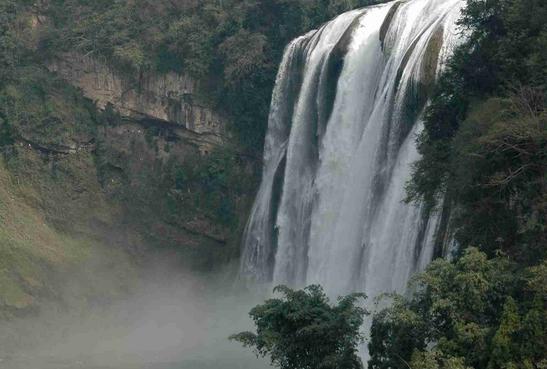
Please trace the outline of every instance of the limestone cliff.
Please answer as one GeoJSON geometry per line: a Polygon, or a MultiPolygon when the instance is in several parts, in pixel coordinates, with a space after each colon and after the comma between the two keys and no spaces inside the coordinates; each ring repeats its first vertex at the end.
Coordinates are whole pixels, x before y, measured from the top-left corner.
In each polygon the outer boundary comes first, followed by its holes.
{"type": "Polygon", "coordinates": [[[216,145],[220,144],[226,136],[226,119],[200,98],[203,93],[199,88],[199,83],[188,75],[170,72],[165,74],[151,72],[129,75],[124,75],[107,64],[95,59],[76,53],[65,53],[48,64],[50,71],[55,72],[71,84],[81,89],[84,95],[95,102],[98,108],[103,109],[112,108],[124,117],[138,122],[162,124],[170,126],[178,136],[199,147],[200,151],[207,153],[216,145]]]}
{"type": "Polygon", "coordinates": [[[10,141],[1,148],[0,163],[0,302],[0,319],[36,313],[49,304],[66,308],[82,304],[109,301],[124,293],[132,283],[131,278],[120,278],[94,265],[107,265],[115,275],[118,271],[129,276],[152,255],[167,252],[184,267],[205,272],[217,268],[237,256],[239,235],[254,192],[252,167],[238,150],[227,128],[229,121],[204,101],[198,83],[187,76],[173,73],[122,73],[106,63],[74,53],[60,55],[45,68],[41,65],[29,69],[24,79],[12,85],[6,95],[6,112],[11,118],[10,141]],[[102,288],[103,284],[112,285],[111,289],[102,288]]]}
{"type": "MultiPolygon", "coordinates": [[[[40,54],[55,24],[48,0],[37,0],[33,6],[21,12],[18,29],[21,46],[38,56],[21,64],[8,87],[1,89],[0,141],[0,321],[38,313],[49,308],[70,310],[95,304],[106,304],[126,294],[134,285],[142,267],[156,256],[167,254],[179,267],[201,272],[218,269],[237,257],[240,236],[256,188],[257,166],[251,157],[241,154],[236,138],[230,134],[230,120],[210,102],[205,85],[184,73],[125,70],[103,58],[83,54],[73,45],[57,45],[50,53],[40,54]]],[[[183,1],[183,6],[195,6],[199,1],[183,1]]]]}

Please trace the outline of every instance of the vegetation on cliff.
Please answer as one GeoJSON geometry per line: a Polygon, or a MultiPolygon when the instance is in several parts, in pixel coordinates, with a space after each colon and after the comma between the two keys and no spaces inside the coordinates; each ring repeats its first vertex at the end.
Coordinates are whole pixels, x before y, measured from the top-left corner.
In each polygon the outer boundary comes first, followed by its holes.
{"type": "Polygon", "coordinates": [[[547,297],[546,284],[547,147],[546,83],[547,69],[547,3],[537,0],[468,0],[460,24],[469,39],[455,53],[437,87],[426,113],[425,130],[419,138],[419,149],[423,157],[416,165],[413,178],[409,185],[409,199],[423,199],[431,205],[451,210],[449,226],[459,246],[453,261],[437,260],[413,281],[410,296],[392,296],[394,304],[375,315],[369,347],[371,355],[370,368],[540,368],[546,365],[547,339],[545,322],[547,297]]]}
{"type": "Polygon", "coordinates": [[[60,50],[76,50],[87,55],[105,58],[122,69],[143,72],[149,70],[185,72],[208,85],[209,97],[219,108],[229,114],[233,122],[232,129],[240,139],[240,145],[244,146],[254,155],[260,155],[265,134],[271,94],[278,65],[288,41],[349,9],[381,2],[377,0],[276,0],[272,1],[234,0],[221,1],[215,0],[196,1],[180,0],[172,1],[164,0],[110,1],[54,0],[43,11],[48,18],[47,29],[40,41],[40,46],[46,53],[54,53],[60,50]]]}
{"type": "Polygon", "coordinates": [[[547,15],[547,6],[541,1],[501,0],[482,1],[468,0],[460,25],[469,40],[457,50],[438,85],[426,114],[425,131],[419,139],[419,149],[424,158],[416,164],[413,178],[409,186],[410,198],[424,199],[432,205],[441,197],[452,206],[457,240],[463,245],[476,245],[493,256],[498,248],[522,261],[534,262],[545,256],[546,232],[545,174],[547,129],[545,112],[547,57],[547,27],[544,20],[547,15]]]}
{"type": "MultiPolygon", "coordinates": [[[[48,231],[58,232],[66,243],[54,243],[61,254],[68,253],[59,265],[53,265],[40,251],[52,237],[19,238],[14,228],[4,227],[0,252],[18,260],[31,260],[34,269],[62,270],[73,259],[68,256],[72,246],[93,247],[100,254],[110,246],[136,256],[157,248],[175,250],[188,266],[206,271],[238,255],[238,240],[257,182],[262,142],[277,65],[287,41],[349,8],[364,5],[370,1],[234,1],[166,1],[2,0],[0,4],[0,150],[2,154],[2,172],[14,182],[13,193],[22,206],[9,209],[3,216],[13,219],[26,218],[21,209],[27,209],[43,222],[48,231]],[[228,115],[232,123],[228,129],[235,133],[224,145],[203,156],[189,144],[183,150],[166,127],[127,120],[109,106],[101,112],[76,89],[46,67],[65,52],[75,52],[95,59],[117,70],[129,80],[150,72],[179,72],[192,75],[207,93],[203,98],[228,115]],[[22,245],[13,248],[7,239],[22,245]],[[33,256],[24,250],[37,250],[33,256]]],[[[1,284],[0,315],[8,298],[4,292],[20,290],[34,298],[32,306],[59,294],[57,287],[31,289],[15,263],[7,263],[1,284]]],[[[43,285],[51,275],[37,274],[36,280],[43,285]]]]}

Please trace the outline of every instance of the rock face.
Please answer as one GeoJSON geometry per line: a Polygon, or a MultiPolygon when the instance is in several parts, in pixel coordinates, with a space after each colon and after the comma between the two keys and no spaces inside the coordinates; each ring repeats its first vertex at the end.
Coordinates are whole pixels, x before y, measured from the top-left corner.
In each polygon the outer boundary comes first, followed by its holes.
{"type": "Polygon", "coordinates": [[[169,125],[195,144],[203,151],[207,152],[213,147],[221,143],[226,135],[226,119],[213,109],[205,104],[199,101],[198,82],[187,75],[172,73],[162,74],[151,72],[143,73],[137,76],[125,77],[106,64],[92,58],[76,53],[65,53],[55,61],[49,64],[48,68],[75,86],[81,89],[84,95],[95,102],[100,109],[106,109],[109,105],[123,116],[135,120],[169,125]]]}
{"type": "Polygon", "coordinates": [[[162,187],[173,163],[195,162],[201,156],[206,156],[217,147],[230,141],[231,137],[227,132],[228,120],[200,99],[203,94],[198,82],[189,76],[172,72],[164,74],[151,72],[129,75],[99,60],[74,52],[62,54],[48,64],[48,69],[77,88],[101,110],[111,109],[121,116],[115,123],[102,125],[95,133],[93,139],[81,134],[72,134],[55,142],[41,142],[37,136],[24,140],[20,143],[47,155],[67,155],[85,151],[91,152],[101,166],[100,171],[102,189],[109,199],[124,199],[124,210],[131,223],[150,229],[148,241],[176,247],[199,248],[204,255],[208,255],[206,249],[220,248],[229,241],[230,230],[206,217],[200,209],[187,209],[188,217],[174,224],[162,207],[167,189],[162,187]],[[145,219],[146,226],[139,224],[145,219]]]}

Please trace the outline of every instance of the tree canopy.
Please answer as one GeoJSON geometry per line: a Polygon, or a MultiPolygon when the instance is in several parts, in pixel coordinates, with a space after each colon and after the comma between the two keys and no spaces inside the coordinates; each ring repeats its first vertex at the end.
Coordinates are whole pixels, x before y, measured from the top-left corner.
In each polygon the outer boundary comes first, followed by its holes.
{"type": "Polygon", "coordinates": [[[435,368],[539,368],[547,364],[545,356],[547,350],[546,327],[546,301],[547,263],[543,262],[534,267],[522,269],[508,257],[502,255],[490,259],[476,248],[468,248],[460,258],[453,263],[442,258],[434,261],[425,272],[417,276],[411,284],[414,293],[408,297],[396,296],[392,305],[374,316],[369,346],[371,357],[369,369],[398,368],[402,369],[435,368]]]}
{"type": "Polygon", "coordinates": [[[546,313],[547,293],[546,254],[547,176],[547,124],[545,91],[547,71],[547,4],[540,0],[468,0],[460,21],[461,28],[468,40],[455,51],[432,96],[425,118],[425,129],[419,138],[418,147],[422,157],[415,165],[413,177],[408,186],[409,200],[426,200],[430,206],[442,209],[450,231],[459,247],[452,261],[442,259],[434,262],[411,283],[411,296],[394,296],[392,306],[377,313],[373,318],[369,368],[462,368],[488,369],[501,368],[541,368],[547,366],[546,313]]]}
{"type": "Polygon", "coordinates": [[[530,0],[468,0],[459,24],[469,40],[456,50],[439,82],[426,112],[425,129],[419,138],[418,147],[422,157],[415,165],[413,177],[408,186],[410,199],[424,200],[434,207],[441,199],[451,211],[456,237],[463,249],[472,244],[494,256],[496,250],[501,249],[524,262],[532,262],[545,257],[547,202],[546,187],[547,150],[546,89],[547,61],[547,5],[544,1],[530,0]]]}
{"type": "Polygon", "coordinates": [[[106,58],[122,70],[142,71],[151,70],[184,72],[196,78],[208,86],[209,98],[233,119],[232,129],[240,139],[240,144],[257,156],[261,150],[266,128],[271,94],[278,65],[286,45],[290,40],[316,27],[345,11],[388,0],[223,0],[203,0],[199,1],[177,0],[94,1],[80,0],[52,0],[43,11],[50,20],[40,42],[43,51],[53,55],[61,51],[76,51],[98,58],[106,58]]]}
{"type": "Polygon", "coordinates": [[[283,369],[362,369],[363,365],[358,354],[358,346],[363,340],[360,330],[366,311],[358,303],[366,296],[357,293],[338,298],[337,304],[332,305],[320,286],[312,285],[301,290],[293,290],[285,286],[277,286],[273,291],[281,293],[282,297],[270,299],[252,309],[250,315],[256,325],[257,333],[244,332],[231,336],[231,339],[241,342],[245,347],[252,347],[259,356],[269,356],[273,365],[283,369]]]}

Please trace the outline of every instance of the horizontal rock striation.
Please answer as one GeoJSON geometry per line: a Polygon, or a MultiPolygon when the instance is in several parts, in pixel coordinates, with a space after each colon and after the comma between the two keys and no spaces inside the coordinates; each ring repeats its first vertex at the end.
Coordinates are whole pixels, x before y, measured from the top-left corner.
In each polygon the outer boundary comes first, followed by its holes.
{"type": "Polygon", "coordinates": [[[207,151],[216,145],[222,143],[226,134],[226,119],[212,108],[199,100],[198,82],[189,76],[172,72],[164,74],[152,72],[141,73],[137,76],[125,76],[108,65],[93,58],[76,53],[65,53],[47,66],[51,70],[73,85],[81,89],[84,95],[95,102],[99,109],[105,109],[109,106],[126,118],[147,123],[165,124],[177,129],[182,128],[190,132],[182,134],[185,138],[189,139],[199,146],[202,151],[207,151]]]}

